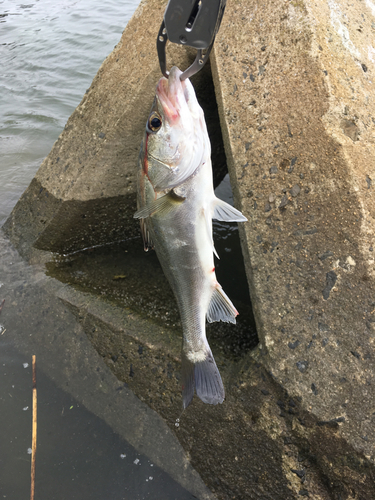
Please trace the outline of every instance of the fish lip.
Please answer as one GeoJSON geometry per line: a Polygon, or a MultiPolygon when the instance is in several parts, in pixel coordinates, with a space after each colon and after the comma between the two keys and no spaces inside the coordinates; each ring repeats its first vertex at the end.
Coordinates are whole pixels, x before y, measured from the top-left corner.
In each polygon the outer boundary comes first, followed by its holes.
{"type": "Polygon", "coordinates": [[[161,107],[168,122],[173,126],[180,116],[180,112],[182,105],[187,104],[186,93],[186,86],[185,82],[181,82],[180,77],[182,73],[177,67],[173,67],[168,78],[162,77],[159,81],[156,90],[156,96],[160,103],[161,107]],[[180,95],[184,97],[185,101],[184,103],[179,102],[180,95]]]}
{"type": "Polygon", "coordinates": [[[176,121],[177,121],[180,115],[175,105],[169,96],[169,89],[168,82],[165,78],[161,78],[159,82],[157,87],[156,94],[157,99],[159,102],[164,114],[165,118],[172,127],[176,121]]]}

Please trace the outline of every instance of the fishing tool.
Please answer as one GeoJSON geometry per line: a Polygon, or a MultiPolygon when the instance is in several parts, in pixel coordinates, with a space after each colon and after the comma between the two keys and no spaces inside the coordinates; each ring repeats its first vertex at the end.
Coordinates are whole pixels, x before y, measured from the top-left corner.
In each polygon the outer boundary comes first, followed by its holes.
{"type": "Polygon", "coordinates": [[[167,71],[166,56],[166,44],[168,40],[174,43],[188,46],[197,49],[197,54],[193,64],[189,67],[181,74],[180,79],[183,80],[189,78],[200,70],[207,61],[217,33],[221,23],[225,8],[226,0],[169,0],[157,38],[157,49],[161,71],[167,79],[170,72],[167,71]]]}

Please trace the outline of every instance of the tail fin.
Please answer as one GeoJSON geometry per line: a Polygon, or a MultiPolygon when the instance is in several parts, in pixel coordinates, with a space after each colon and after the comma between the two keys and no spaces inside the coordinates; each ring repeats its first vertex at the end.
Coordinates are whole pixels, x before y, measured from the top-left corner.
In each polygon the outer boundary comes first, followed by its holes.
{"type": "Polygon", "coordinates": [[[205,403],[216,405],[223,402],[225,396],[225,392],[221,377],[213,356],[209,347],[206,352],[206,356],[204,360],[191,363],[183,352],[182,357],[182,378],[183,388],[182,393],[184,410],[189,405],[193,398],[194,392],[194,387],[199,398],[205,403]]]}

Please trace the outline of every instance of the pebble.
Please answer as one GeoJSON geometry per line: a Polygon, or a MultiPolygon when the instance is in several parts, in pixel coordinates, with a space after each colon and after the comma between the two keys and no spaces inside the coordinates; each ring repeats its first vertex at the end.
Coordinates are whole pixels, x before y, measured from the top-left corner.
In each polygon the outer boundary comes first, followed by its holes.
{"type": "Polygon", "coordinates": [[[295,474],[301,479],[305,476],[305,470],[303,469],[301,470],[291,469],[291,473],[292,472],[295,474]]]}
{"type": "Polygon", "coordinates": [[[284,195],[281,200],[278,208],[284,208],[288,203],[288,199],[286,195],[284,195]]]}
{"type": "Polygon", "coordinates": [[[269,169],[269,173],[272,174],[276,174],[278,170],[277,166],[273,166],[269,169]]]}
{"type": "Polygon", "coordinates": [[[292,173],[297,160],[297,157],[295,157],[291,159],[290,165],[288,171],[288,173],[292,173]]]}
{"type": "Polygon", "coordinates": [[[327,258],[333,256],[333,252],[331,251],[327,251],[323,253],[318,256],[318,258],[322,261],[323,261],[327,258]]]}
{"type": "Polygon", "coordinates": [[[318,327],[320,331],[325,332],[329,331],[329,325],[326,325],[328,324],[322,322],[318,322],[318,327]]]}
{"type": "Polygon", "coordinates": [[[296,341],[292,343],[293,342],[289,342],[288,345],[288,347],[293,350],[297,347],[299,346],[300,342],[301,341],[297,340],[296,341]]]}
{"type": "Polygon", "coordinates": [[[337,277],[336,273],[332,270],[333,271],[329,271],[326,275],[326,286],[322,293],[325,300],[328,300],[330,293],[332,289],[336,282],[337,278],[337,277]]]}
{"type": "Polygon", "coordinates": [[[290,191],[291,196],[295,197],[299,194],[301,190],[298,184],[294,185],[290,191]]]}
{"type": "Polygon", "coordinates": [[[308,361],[300,361],[296,363],[296,365],[298,369],[301,373],[305,373],[308,367],[308,361]]]}

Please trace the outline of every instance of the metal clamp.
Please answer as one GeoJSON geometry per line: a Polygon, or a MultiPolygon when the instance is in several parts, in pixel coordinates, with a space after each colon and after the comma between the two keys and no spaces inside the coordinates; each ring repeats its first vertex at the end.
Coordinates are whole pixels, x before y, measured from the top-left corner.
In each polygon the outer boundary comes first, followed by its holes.
{"type": "Polygon", "coordinates": [[[192,65],[181,74],[180,79],[183,80],[190,77],[199,71],[207,61],[211,50],[225,10],[226,0],[169,0],[157,38],[157,49],[161,71],[166,78],[168,75],[166,60],[166,44],[169,38],[171,42],[192,47],[197,49],[197,55],[192,65]]]}

